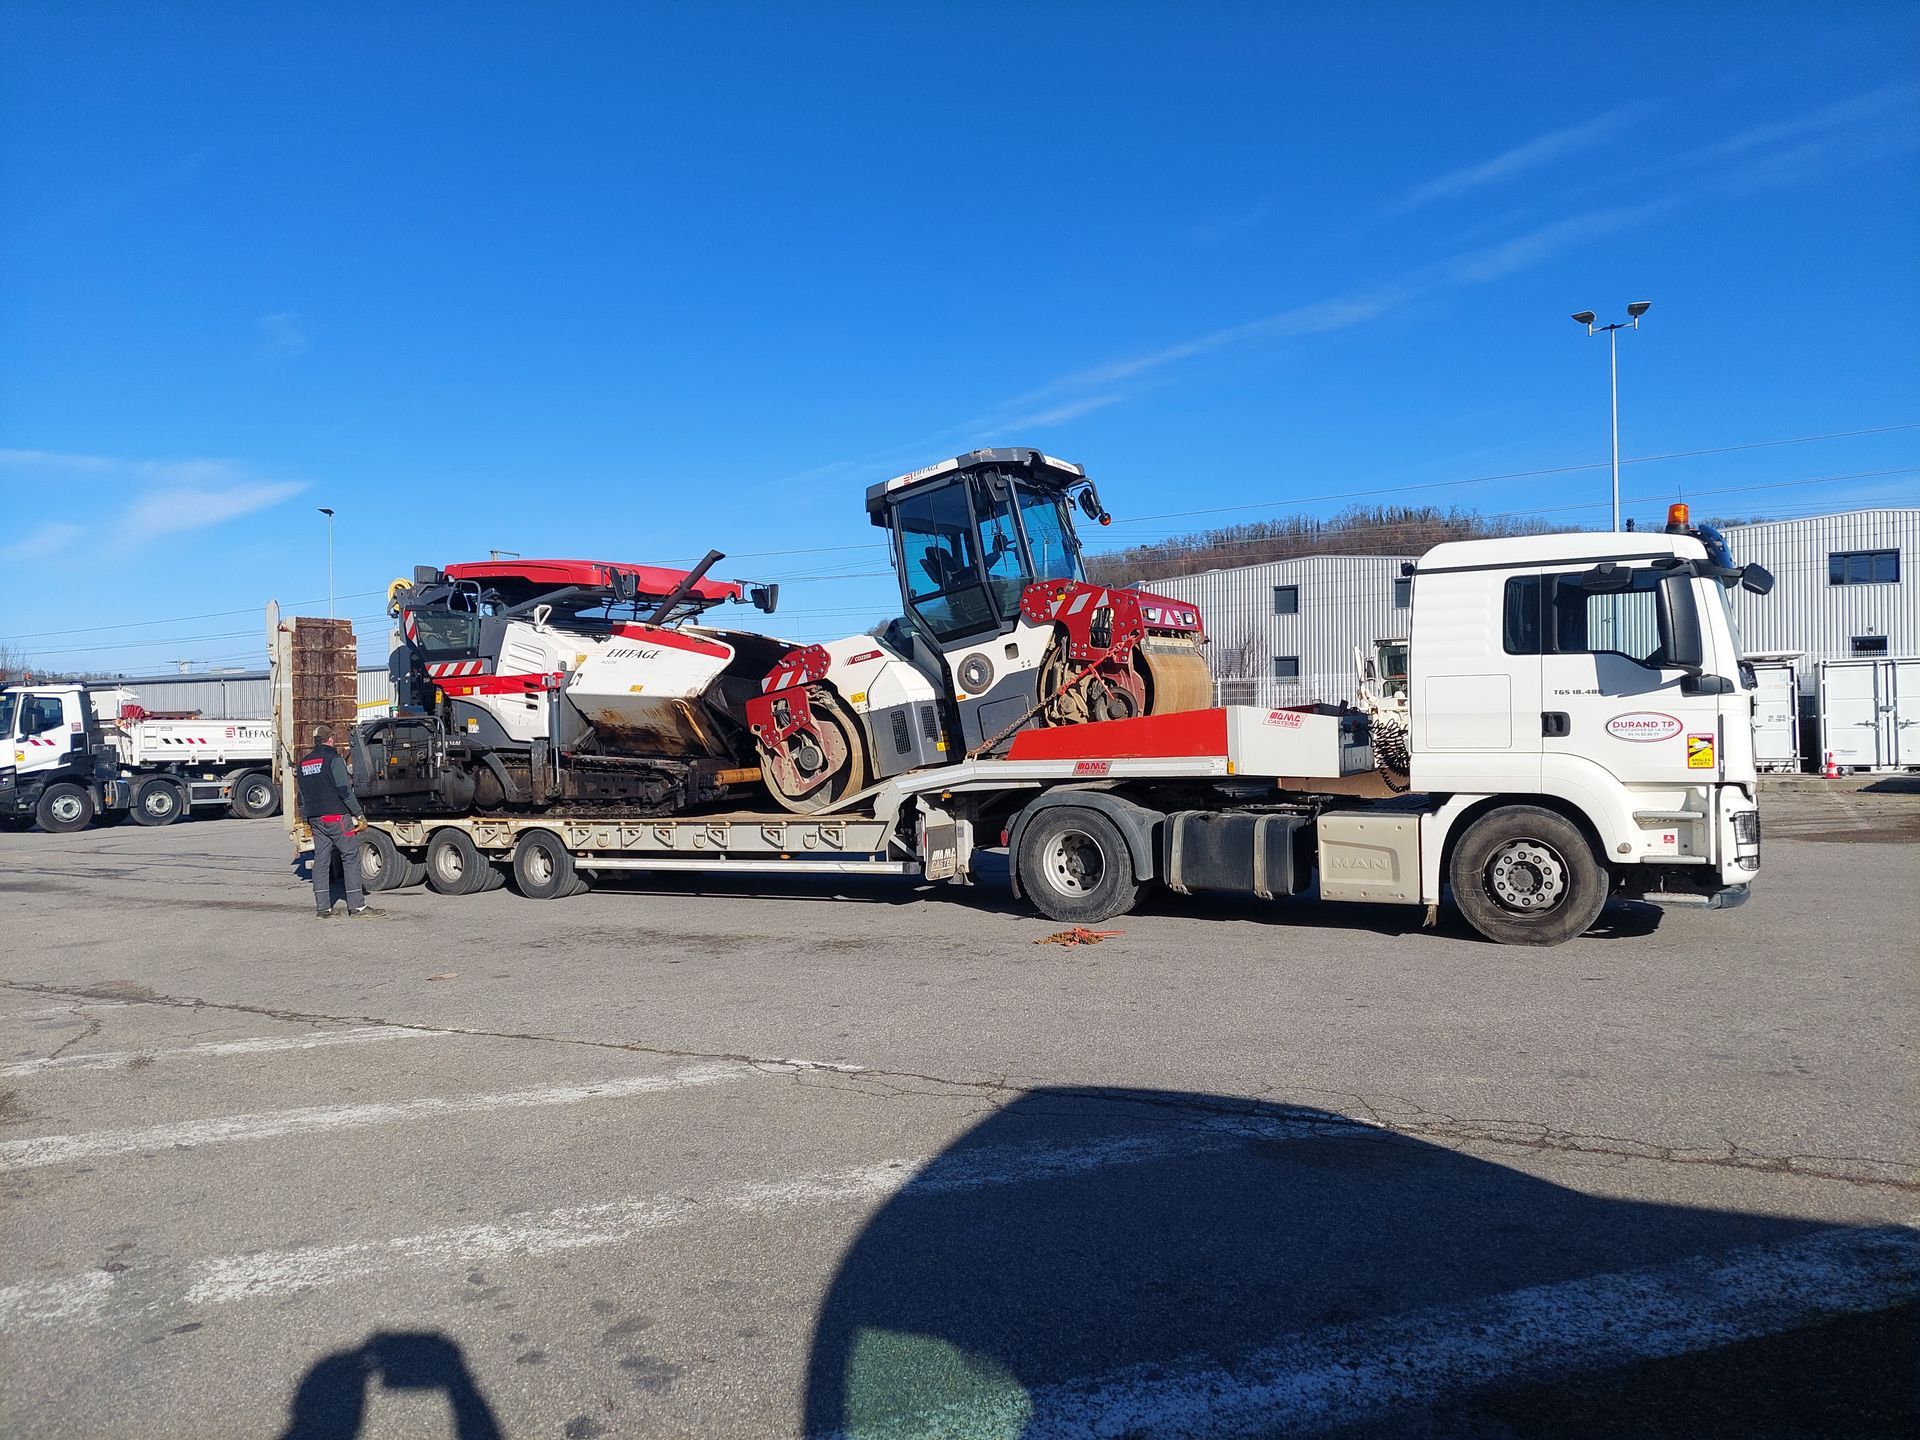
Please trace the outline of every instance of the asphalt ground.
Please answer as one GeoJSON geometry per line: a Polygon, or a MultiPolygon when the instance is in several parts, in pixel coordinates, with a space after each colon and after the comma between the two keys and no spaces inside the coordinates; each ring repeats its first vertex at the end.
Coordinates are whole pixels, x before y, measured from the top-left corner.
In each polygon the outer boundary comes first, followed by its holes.
{"type": "Polygon", "coordinates": [[[1907,781],[1770,786],[1764,871],[1750,905],[1728,913],[1611,907],[1593,934],[1550,952],[1498,948],[1412,910],[1158,899],[1093,948],[1034,944],[1056,928],[1017,907],[991,866],[973,891],[895,883],[634,881],[561,902],[409,891],[376,898],[377,918],[315,922],[277,821],[0,836],[0,1432],[8,1436],[1075,1436],[1079,1435],[1912,1436],[1920,1423],[1920,1132],[1915,1048],[1920,981],[1920,798],[1907,781]]]}

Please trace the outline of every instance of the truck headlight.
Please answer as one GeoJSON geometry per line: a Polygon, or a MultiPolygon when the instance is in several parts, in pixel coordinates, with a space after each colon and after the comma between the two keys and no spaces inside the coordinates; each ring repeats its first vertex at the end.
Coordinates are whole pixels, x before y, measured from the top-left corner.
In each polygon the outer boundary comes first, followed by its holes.
{"type": "Polygon", "coordinates": [[[1731,818],[1737,858],[1748,864],[1748,869],[1757,866],[1761,847],[1761,824],[1759,811],[1754,809],[1736,812],[1731,818]]]}

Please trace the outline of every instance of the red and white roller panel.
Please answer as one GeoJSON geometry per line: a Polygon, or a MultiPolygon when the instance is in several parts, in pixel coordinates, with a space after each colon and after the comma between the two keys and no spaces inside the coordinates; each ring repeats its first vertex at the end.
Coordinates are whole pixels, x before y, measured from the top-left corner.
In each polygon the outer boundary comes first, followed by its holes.
{"type": "Polygon", "coordinates": [[[487,674],[490,669],[490,662],[484,659],[455,661],[429,662],[425,667],[427,675],[434,680],[456,679],[487,674]]]}

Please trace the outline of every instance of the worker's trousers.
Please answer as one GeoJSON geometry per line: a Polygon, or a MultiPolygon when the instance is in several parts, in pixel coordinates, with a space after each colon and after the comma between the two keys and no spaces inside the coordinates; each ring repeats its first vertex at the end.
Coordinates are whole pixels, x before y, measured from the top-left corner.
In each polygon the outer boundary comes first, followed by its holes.
{"type": "Polygon", "coordinates": [[[314,842],[312,880],[317,914],[327,914],[333,907],[332,869],[335,855],[339,857],[346,902],[349,911],[358,911],[365,906],[361,870],[361,836],[351,828],[350,816],[337,819],[315,819],[311,822],[314,842]]]}

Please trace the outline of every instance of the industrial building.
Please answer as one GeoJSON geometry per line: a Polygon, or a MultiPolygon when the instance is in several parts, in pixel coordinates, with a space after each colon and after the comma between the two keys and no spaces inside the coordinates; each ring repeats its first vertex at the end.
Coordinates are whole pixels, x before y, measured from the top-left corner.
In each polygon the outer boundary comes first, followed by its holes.
{"type": "MultiPolygon", "coordinates": [[[[1920,768],[1920,583],[1913,570],[1920,557],[1920,508],[1874,508],[1727,528],[1728,543],[1737,561],[1762,564],[1776,576],[1776,588],[1765,597],[1734,591],[1734,613],[1748,654],[1780,657],[1779,668],[1790,668],[1798,700],[1787,746],[1816,767],[1831,748],[1841,769],[1920,768]]],[[[1196,604],[1213,638],[1208,652],[1221,700],[1280,705],[1348,700],[1353,694],[1354,652],[1377,639],[1404,636],[1410,589],[1401,567],[1414,556],[1308,556],[1141,582],[1157,592],[1196,604]]]]}
{"type": "MultiPolygon", "coordinates": [[[[88,683],[92,692],[126,689],[136,695],[141,706],[151,712],[194,712],[207,719],[240,719],[269,717],[273,712],[269,671],[263,670],[189,674],[175,673],[88,683]]],[[[387,667],[359,667],[357,695],[363,717],[393,703],[393,687],[387,667]]]]}

